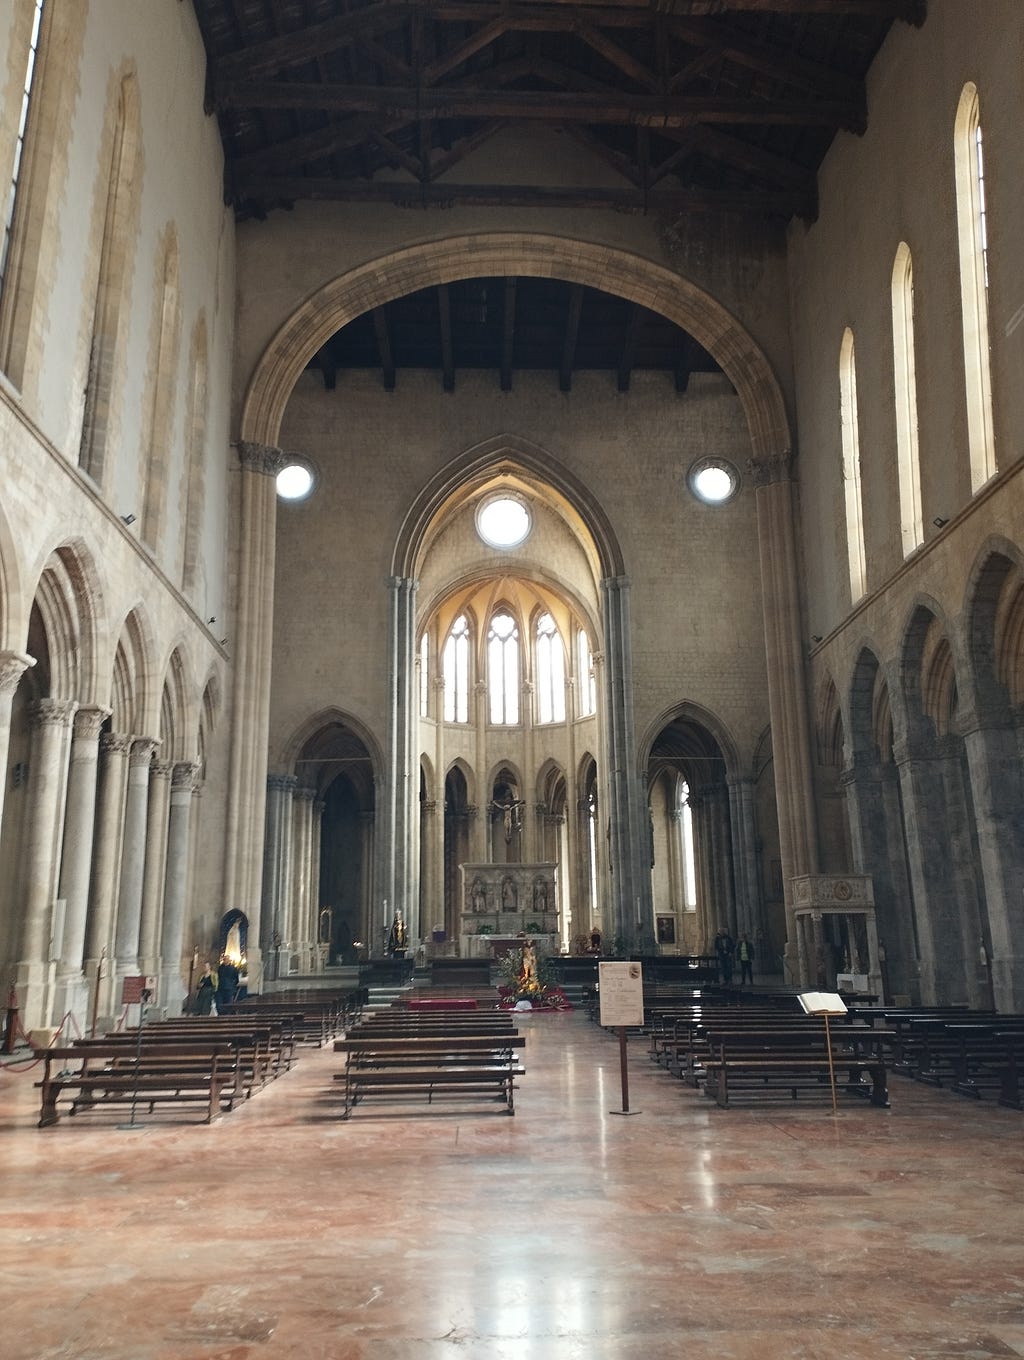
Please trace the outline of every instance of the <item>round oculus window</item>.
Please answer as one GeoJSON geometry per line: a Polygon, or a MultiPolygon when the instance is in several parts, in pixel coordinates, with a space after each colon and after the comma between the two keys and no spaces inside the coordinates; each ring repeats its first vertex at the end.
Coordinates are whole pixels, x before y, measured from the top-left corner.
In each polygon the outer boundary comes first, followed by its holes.
{"type": "Polygon", "coordinates": [[[307,498],[313,491],[316,480],[312,466],[302,461],[291,461],[276,476],[276,488],[278,496],[283,500],[295,502],[307,498]]]}
{"type": "Polygon", "coordinates": [[[492,497],[482,502],[476,512],[476,523],[478,534],[487,545],[496,549],[511,549],[523,543],[529,534],[532,526],[530,512],[526,505],[516,497],[503,495],[492,497]]]}
{"type": "Polygon", "coordinates": [[[721,505],[732,499],[739,489],[739,474],[733,465],[724,459],[714,458],[703,458],[692,464],[687,474],[687,481],[691,491],[698,500],[710,505],[721,505]]]}

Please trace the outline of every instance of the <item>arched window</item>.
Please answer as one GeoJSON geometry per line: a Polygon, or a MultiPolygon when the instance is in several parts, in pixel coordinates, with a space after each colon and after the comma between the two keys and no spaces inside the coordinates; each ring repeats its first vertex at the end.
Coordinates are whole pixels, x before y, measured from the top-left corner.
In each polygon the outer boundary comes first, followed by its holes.
{"type": "Polygon", "coordinates": [[[455,620],[446,642],[443,657],[444,697],[444,720],[451,722],[469,722],[469,667],[470,633],[468,620],[465,615],[461,615],[455,620]]]}
{"type": "Polygon", "coordinates": [[[989,343],[987,231],[984,164],[978,90],[968,81],[962,92],[955,122],[955,167],[969,455],[972,492],[976,491],[994,475],[996,466],[992,412],[989,343]]]}
{"type": "Polygon", "coordinates": [[[593,657],[587,632],[581,628],[577,634],[577,658],[578,680],[577,688],[579,716],[590,716],[596,712],[596,681],[594,673],[593,657]]]}
{"type": "Polygon", "coordinates": [[[26,135],[36,73],[44,0],[35,0],[31,31],[25,58],[24,78],[9,183],[6,190],[3,213],[3,236],[0,242],[0,298],[5,294],[18,193],[25,154],[26,135]]]}
{"type": "Polygon", "coordinates": [[[923,543],[923,522],[921,502],[914,332],[914,293],[912,257],[907,243],[901,242],[896,252],[891,287],[899,498],[903,555],[907,556],[923,543]]]}
{"type": "Polygon", "coordinates": [[[682,868],[683,905],[686,911],[696,911],[696,874],[692,810],[689,803],[690,791],[686,780],[680,780],[679,791],[680,860],[682,868]]]}
{"type": "Polygon", "coordinates": [[[173,431],[173,405],[177,374],[180,321],[178,248],[173,226],[168,232],[163,256],[162,287],[159,302],[159,321],[152,367],[153,378],[147,455],[148,460],[141,539],[154,551],[159,550],[164,524],[173,431]]]}
{"type": "Polygon", "coordinates": [[[513,726],[519,722],[519,645],[518,628],[513,617],[504,610],[493,615],[487,639],[488,689],[490,723],[513,726]]]}
{"type": "Polygon", "coordinates": [[[536,634],[536,670],[537,718],[539,723],[564,722],[566,714],[565,705],[565,663],[561,638],[551,613],[545,612],[537,619],[536,634]]]}
{"type": "Polygon", "coordinates": [[[852,332],[848,327],[844,332],[840,355],[840,412],[841,416],[845,509],[851,599],[854,603],[865,594],[866,584],[864,537],[854,341],[852,332]]]}
{"type": "Polygon", "coordinates": [[[425,631],[421,636],[419,652],[419,688],[420,716],[424,718],[428,717],[429,685],[428,660],[429,652],[429,642],[428,635],[425,631]]]}
{"type": "Polygon", "coordinates": [[[195,326],[190,365],[191,375],[186,419],[185,512],[182,584],[185,595],[195,597],[203,577],[203,524],[205,493],[208,364],[208,345],[205,317],[201,314],[195,326]]]}

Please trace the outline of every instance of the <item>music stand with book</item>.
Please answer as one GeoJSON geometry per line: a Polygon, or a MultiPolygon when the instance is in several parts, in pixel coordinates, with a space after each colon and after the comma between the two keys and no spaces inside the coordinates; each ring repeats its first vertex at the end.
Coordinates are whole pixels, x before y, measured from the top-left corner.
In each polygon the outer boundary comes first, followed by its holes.
{"type": "Polygon", "coordinates": [[[833,1115],[837,1114],[837,1096],[829,1021],[830,1016],[841,1016],[847,1014],[847,1008],[839,993],[813,992],[799,993],[798,999],[804,1012],[809,1015],[824,1017],[833,1115]]]}

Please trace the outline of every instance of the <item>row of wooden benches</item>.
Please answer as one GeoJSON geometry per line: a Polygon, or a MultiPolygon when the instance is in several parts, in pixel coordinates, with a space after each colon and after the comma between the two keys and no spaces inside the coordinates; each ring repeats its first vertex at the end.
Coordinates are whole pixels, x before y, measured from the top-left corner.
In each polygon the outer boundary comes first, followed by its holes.
{"type": "Polygon", "coordinates": [[[516,1079],[525,1073],[516,1055],[525,1045],[525,1038],[514,1029],[511,1012],[437,1008],[430,1010],[408,1010],[395,1008],[368,1015],[333,1044],[336,1051],[347,1056],[344,1071],[336,1075],[343,1088],[342,1118],[348,1119],[358,1103],[369,1097],[412,1098],[431,1106],[436,1095],[481,1096],[498,1100],[503,1113],[515,1115],[514,1095],[516,1079]]]}
{"type": "Polygon", "coordinates": [[[147,1023],[141,1028],[76,1040],[73,1044],[36,1050],[36,1057],[42,1060],[40,1127],[51,1127],[60,1121],[60,1102],[70,1100],[70,1114],[130,1106],[134,1117],[137,1111],[152,1112],[158,1104],[198,1109],[206,1123],[230,1109],[292,1066],[299,1044],[323,1043],[357,1015],[365,997],[346,993],[310,997],[284,996],[255,998],[232,1013],[214,1017],[176,1017],[147,1023]]]}

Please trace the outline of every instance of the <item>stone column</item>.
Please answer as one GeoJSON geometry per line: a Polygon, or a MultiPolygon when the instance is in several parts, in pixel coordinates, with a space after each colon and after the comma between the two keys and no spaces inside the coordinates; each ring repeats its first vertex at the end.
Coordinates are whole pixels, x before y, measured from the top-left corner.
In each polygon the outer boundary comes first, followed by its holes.
{"type": "Polygon", "coordinates": [[[242,440],[236,446],[240,467],[240,536],[238,566],[238,593],[233,644],[233,694],[223,902],[246,913],[250,923],[249,974],[253,988],[259,988],[262,973],[260,916],[271,674],[276,536],[276,476],[287,460],[280,449],[242,440]]]}
{"type": "Polygon", "coordinates": [[[94,848],[100,729],[110,710],[103,708],[79,708],[74,718],[69,765],[62,856],[58,895],[65,903],[64,931],[57,980],[57,993],[54,1010],[62,1015],[71,1009],[84,1033],[88,1002],[88,989],[83,969],[90,877],[94,848]]]}
{"type": "Polygon", "coordinates": [[[312,959],[316,938],[316,916],[310,896],[310,862],[312,838],[312,807],[315,794],[315,789],[298,787],[293,796],[293,821],[294,867],[291,900],[291,945],[300,958],[300,970],[307,973],[312,970],[312,959]]]}
{"type": "Polygon", "coordinates": [[[655,952],[651,882],[648,853],[649,831],[646,798],[642,793],[636,761],[636,750],[629,596],[629,582],[625,577],[606,578],[601,582],[606,633],[604,677],[607,743],[607,786],[609,791],[610,863],[612,892],[613,935],[621,936],[629,948],[649,955],[655,952]]]}
{"type": "Polygon", "coordinates": [[[158,742],[147,737],[133,739],[129,763],[128,783],[125,802],[124,829],[115,934],[116,969],[119,978],[133,973],[138,969],[143,880],[144,876],[150,773],[150,766],[158,742]]]}
{"type": "MultiPolygon", "coordinates": [[[[1024,905],[1024,772],[1019,737],[1010,725],[999,725],[982,713],[967,718],[965,742],[990,942],[986,947],[991,969],[991,981],[997,1009],[1005,1013],[1019,1013],[1024,1007],[1024,931],[1021,912],[1024,905]]],[[[981,940],[975,949],[967,951],[967,959],[978,956],[981,940]]]]}
{"type": "Polygon", "coordinates": [[[46,1015],[49,962],[65,801],[68,739],[75,702],[42,698],[30,705],[29,714],[32,731],[29,760],[29,783],[22,874],[23,925],[17,982],[22,991],[22,1024],[26,1029],[41,1022],[46,1015]]]}
{"type": "Polygon", "coordinates": [[[100,737],[99,784],[86,948],[86,971],[92,985],[101,957],[107,957],[103,969],[105,981],[100,985],[99,1004],[104,1013],[111,1011],[113,995],[113,970],[110,963],[116,889],[121,853],[124,805],[127,783],[128,759],[133,739],[128,735],[111,733],[100,737]]]}
{"type": "Polygon", "coordinates": [[[169,797],[163,894],[163,909],[160,934],[160,975],[158,987],[159,1004],[168,1009],[170,1016],[180,1014],[187,989],[186,974],[183,967],[184,930],[189,878],[192,806],[199,766],[191,763],[179,763],[173,767],[169,797]]]}
{"type": "Polygon", "coordinates": [[[762,952],[766,945],[764,914],[760,877],[758,870],[754,782],[748,778],[733,778],[728,781],[734,881],[738,930],[747,933],[756,950],[755,963],[761,960],[764,972],[762,952]]]}
{"type": "Polygon", "coordinates": [[[170,792],[173,762],[158,762],[154,760],[151,766],[148,802],[144,877],[143,881],[139,952],[141,973],[157,975],[159,968],[158,955],[161,917],[166,871],[166,849],[170,792]]]}
{"type": "Polygon", "coordinates": [[[438,800],[428,798],[421,803],[421,841],[422,853],[421,876],[421,925],[424,938],[428,938],[435,924],[443,924],[443,877],[439,896],[438,885],[438,822],[444,819],[438,817],[438,800]]]}
{"type": "MultiPolygon", "coordinates": [[[[269,953],[268,972],[271,979],[280,976],[280,953],[288,926],[288,906],[291,877],[292,849],[292,795],[297,786],[296,776],[288,774],[273,774],[268,777],[266,809],[267,826],[265,839],[262,908],[263,937],[260,943],[264,952],[269,953]]],[[[255,935],[250,933],[250,940],[255,942],[255,935]]],[[[250,923],[250,932],[255,928],[250,923]]]]}
{"type": "Polygon", "coordinates": [[[387,776],[385,792],[385,834],[382,849],[383,895],[388,901],[390,913],[401,909],[411,941],[420,935],[418,876],[418,786],[415,736],[418,719],[418,702],[415,693],[415,599],[417,583],[409,578],[391,577],[390,581],[389,686],[388,695],[390,720],[387,776]]]}
{"type": "MultiPolygon", "coordinates": [[[[6,774],[9,749],[11,715],[13,698],[21,677],[27,669],[36,664],[35,658],[28,655],[12,651],[0,651],[0,771],[6,774]]],[[[0,779],[0,826],[2,826],[3,809],[6,786],[6,777],[0,779]]]]}
{"type": "MultiPolygon", "coordinates": [[[[312,807],[311,836],[309,863],[310,899],[314,919],[318,924],[320,908],[325,904],[321,902],[320,880],[321,874],[321,852],[322,824],[326,803],[319,798],[315,798],[312,807]]],[[[319,926],[317,925],[316,939],[319,940],[319,926]]]]}
{"type": "Polygon", "coordinates": [[[805,648],[802,623],[791,456],[788,451],[773,458],[751,462],[749,470],[754,482],[761,569],[761,581],[774,773],[785,900],[787,943],[785,953],[786,982],[798,981],[792,878],[818,871],[817,824],[810,745],[805,648]]]}

